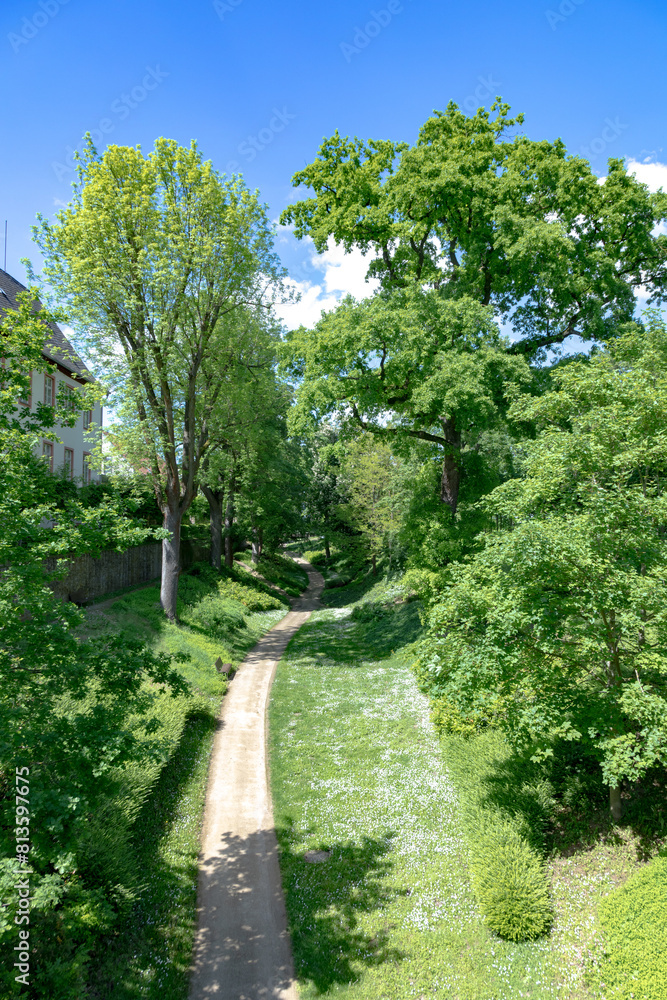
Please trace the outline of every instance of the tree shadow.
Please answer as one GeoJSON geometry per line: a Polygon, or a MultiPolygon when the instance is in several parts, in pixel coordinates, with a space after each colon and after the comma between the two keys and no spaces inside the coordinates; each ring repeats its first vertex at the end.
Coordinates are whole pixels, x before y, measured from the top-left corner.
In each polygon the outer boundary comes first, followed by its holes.
{"type": "MultiPolygon", "coordinates": [[[[603,784],[601,767],[592,754],[578,744],[560,740],[553,748],[553,756],[542,762],[530,761],[530,754],[509,751],[490,761],[481,779],[482,787],[480,805],[513,817],[518,823],[523,836],[539,852],[563,858],[590,849],[600,842],[619,846],[626,843],[610,814],[607,787],[603,784]]],[[[624,813],[621,825],[634,837],[638,859],[643,861],[653,856],[667,834],[667,778],[663,769],[655,768],[636,784],[624,783],[622,789],[624,813]]]]}
{"type": "MultiPolygon", "coordinates": [[[[277,830],[280,847],[280,863],[296,971],[299,981],[310,981],[319,994],[324,994],[334,986],[352,983],[360,978],[362,968],[400,961],[406,956],[389,944],[390,925],[385,924],[371,933],[362,926],[362,915],[382,913],[400,890],[386,888],[385,880],[392,867],[389,857],[392,845],[392,835],[379,839],[364,837],[359,845],[351,842],[322,845],[331,856],[322,863],[308,863],[294,848],[297,835],[292,826],[287,825],[277,830]]],[[[297,837],[302,840],[303,830],[297,837]]]]}
{"type": "Polygon", "coordinates": [[[196,856],[188,859],[181,853],[166,861],[158,847],[179,819],[184,791],[200,762],[201,753],[219,722],[211,715],[204,712],[194,712],[186,720],[179,741],[137,814],[127,847],[128,859],[138,891],[131,907],[95,945],[90,961],[86,996],[100,1000],[127,1000],[158,995],[147,981],[146,968],[169,967],[168,995],[186,996],[193,928],[191,915],[195,908],[198,865],[196,856]],[[180,907],[173,907],[174,900],[180,900],[180,907]]]}
{"type": "Polygon", "coordinates": [[[305,626],[292,642],[291,650],[298,655],[303,650],[316,661],[320,660],[330,667],[332,661],[349,669],[356,669],[364,660],[368,660],[372,650],[372,661],[387,659],[398,649],[416,640],[422,628],[417,603],[409,603],[392,608],[378,620],[367,622],[349,619],[319,620],[305,626]],[[313,629],[317,632],[317,648],[314,652],[313,629]]]}

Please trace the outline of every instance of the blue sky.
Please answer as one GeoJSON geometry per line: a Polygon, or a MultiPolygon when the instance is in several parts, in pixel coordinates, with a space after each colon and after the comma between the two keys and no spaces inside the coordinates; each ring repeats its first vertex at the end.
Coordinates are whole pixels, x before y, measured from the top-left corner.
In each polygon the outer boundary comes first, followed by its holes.
{"type": "MultiPolygon", "coordinates": [[[[570,150],[588,155],[596,172],[604,174],[608,156],[626,156],[650,185],[667,184],[667,108],[664,65],[667,36],[667,4],[660,0],[529,0],[502,3],[411,0],[348,0],[324,4],[271,3],[253,0],[4,0],[0,13],[0,85],[4,94],[0,226],[8,219],[7,270],[24,281],[23,256],[40,263],[29,232],[38,211],[50,216],[70,197],[71,155],[86,130],[97,131],[98,143],[139,144],[147,151],[161,134],[185,144],[194,138],[219,170],[239,170],[267,203],[274,219],[293,196],[291,174],[313,159],[321,140],[335,130],[364,137],[413,140],[425,118],[452,99],[471,110],[500,94],[526,116],[525,131],[531,138],[562,138],[570,150]]],[[[278,247],[304,298],[286,318],[289,324],[314,318],[343,292],[364,293],[363,264],[334,250],[315,260],[312,249],[281,232],[278,247]]]]}

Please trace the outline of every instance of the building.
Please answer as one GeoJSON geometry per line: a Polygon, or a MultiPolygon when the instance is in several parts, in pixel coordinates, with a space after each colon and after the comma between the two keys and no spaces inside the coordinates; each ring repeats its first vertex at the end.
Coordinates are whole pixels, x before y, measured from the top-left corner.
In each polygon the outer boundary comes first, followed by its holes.
{"type": "MultiPolygon", "coordinates": [[[[53,441],[46,438],[41,442],[40,451],[53,472],[64,470],[69,477],[88,482],[99,479],[99,474],[91,469],[90,452],[101,436],[103,413],[101,405],[96,404],[93,409],[80,413],[76,424],[72,427],[57,427],[53,430],[60,441],[53,441]]],[[[31,372],[31,394],[29,399],[20,401],[34,409],[39,400],[49,405],[54,402],[63,384],[70,393],[78,391],[93,379],[82,361],[57,324],[50,324],[51,333],[45,344],[43,355],[48,365],[48,374],[31,372]]],[[[17,295],[27,288],[0,268],[0,313],[9,308],[17,309],[17,295]]]]}

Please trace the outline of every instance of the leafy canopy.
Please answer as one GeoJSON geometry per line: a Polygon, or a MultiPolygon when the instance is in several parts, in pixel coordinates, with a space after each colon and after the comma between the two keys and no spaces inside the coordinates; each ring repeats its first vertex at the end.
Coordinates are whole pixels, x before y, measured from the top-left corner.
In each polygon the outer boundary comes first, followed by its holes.
{"type": "Polygon", "coordinates": [[[632,319],[634,309],[633,289],[644,284],[657,301],[664,296],[667,267],[667,235],[656,235],[655,226],[667,216],[667,195],[651,193],[626,170],[622,160],[609,160],[609,175],[602,185],[585,160],[567,155],[563,141],[535,141],[513,131],[524,122],[522,114],[512,119],[509,107],[498,98],[489,112],[482,108],[469,118],[453,102],[425,122],[415,143],[352,139],[335,134],[324,141],[315,160],[294,175],[293,185],[311,188],[313,196],[296,202],[283,212],[281,222],[293,226],[298,237],[310,236],[321,253],[330,239],[350,250],[357,247],[370,256],[369,276],[377,276],[385,290],[414,286],[438,289],[448,298],[466,298],[491,307],[524,339],[515,349],[532,357],[572,334],[604,339],[619,321],[632,319]]]}
{"type": "Polygon", "coordinates": [[[513,415],[535,421],[540,429],[535,441],[525,443],[525,475],[499,486],[482,504],[514,527],[486,536],[484,549],[466,563],[451,568],[450,585],[430,610],[428,634],[421,648],[421,665],[430,675],[433,688],[448,697],[465,713],[476,716],[500,693],[504,705],[499,720],[515,739],[547,754],[555,738],[584,741],[598,757],[605,782],[614,788],[625,778],[634,780],[667,757],[667,560],[664,544],[667,504],[663,486],[667,463],[667,326],[654,312],[643,326],[631,324],[616,341],[586,361],[560,366],[553,373],[555,391],[536,399],[518,398],[513,415]]]}

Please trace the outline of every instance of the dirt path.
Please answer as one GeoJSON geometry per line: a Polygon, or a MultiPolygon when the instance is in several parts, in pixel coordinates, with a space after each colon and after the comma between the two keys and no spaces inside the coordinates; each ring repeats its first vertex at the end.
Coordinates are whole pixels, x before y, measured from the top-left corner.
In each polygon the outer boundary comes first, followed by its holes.
{"type": "Polygon", "coordinates": [[[302,560],[298,560],[309,572],[309,586],[293,608],[248,654],[225,696],[210,763],[199,866],[198,901],[198,928],[195,939],[190,1000],[203,1000],[214,995],[222,1000],[297,1000],[297,996],[279,867],[267,770],[266,743],[266,709],[276,666],[287,644],[317,606],[324,578],[302,560]]]}

